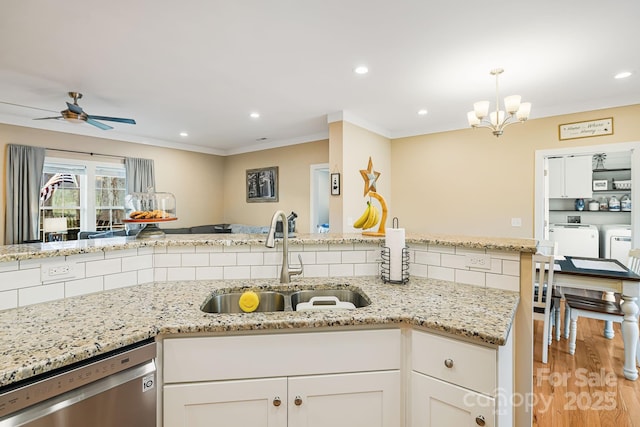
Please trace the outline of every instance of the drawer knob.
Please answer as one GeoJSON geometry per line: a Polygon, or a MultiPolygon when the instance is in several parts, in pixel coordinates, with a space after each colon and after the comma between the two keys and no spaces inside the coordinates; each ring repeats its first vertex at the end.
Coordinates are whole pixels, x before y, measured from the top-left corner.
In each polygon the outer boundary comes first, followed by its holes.
{"type": "Polygon", "coordinates": [[[273,405],[277,407],[281,405],[281,399],[277,396],[276,396],[273,401],[273,405]]]}
{"type": "Polygon", "coordinates": [[[481,426],[485,426],[485,419],[482,415],[478,415],[475,419],[477,425],[481,426]]]}
{"type": "Polygon", "coordinates": [[[454,364],[453,359],[445,359],[444,363],[447,368],[452,368],[454,364]]]}
{"type": "Polygon", "coordinates": [[[300,396],[296,396],[294,402],[296,406],[301,406],[302,404],[302,400],[300,396]]]}

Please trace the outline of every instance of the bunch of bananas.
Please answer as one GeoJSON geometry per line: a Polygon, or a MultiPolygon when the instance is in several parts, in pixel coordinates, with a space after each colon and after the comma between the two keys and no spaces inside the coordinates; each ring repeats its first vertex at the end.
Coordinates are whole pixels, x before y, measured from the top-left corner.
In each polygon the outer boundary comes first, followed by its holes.
{"type": "Polygon", "coordinates": [[[367,207],[362,215],[354,222],[353,227],[363,229],[368,229],[375,226],[379,222],[380,218],[380,212],[378,208],[369,201],[367,203],[367,207]]]}

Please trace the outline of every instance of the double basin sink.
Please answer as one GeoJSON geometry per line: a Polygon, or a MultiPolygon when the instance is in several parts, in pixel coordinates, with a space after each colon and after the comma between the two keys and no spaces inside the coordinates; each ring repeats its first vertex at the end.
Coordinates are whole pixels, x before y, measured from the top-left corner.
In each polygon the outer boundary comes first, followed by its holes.
{"type": "Polygon", "coordinates": [[[217,291],[206,299],[201,307],[202,311],[208,313],[243,313],[239,304],[240,298],[245,291],[251,290],[257,294],[260,302],[255,312],[273,312],[296,311],[299,306],[312,307],[316,309],[351,308],[358,308],[370,305],[370,300],[359,288],[336,288],[283,290],[229,289],[217,291]]]}

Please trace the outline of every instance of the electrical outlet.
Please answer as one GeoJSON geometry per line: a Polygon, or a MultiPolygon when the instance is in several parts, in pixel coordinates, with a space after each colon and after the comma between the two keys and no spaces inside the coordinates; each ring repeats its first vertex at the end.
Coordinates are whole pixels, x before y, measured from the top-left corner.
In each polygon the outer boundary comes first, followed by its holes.
{"type": "Polygon", "coordinates": [[[53,264],[41,264],[41,281],[46,282],[59,281],[67,279],[72,279],[78,277],[79,273],[77,263],[69,262],[63,262],[65,263],[53,264]]]}
{"type": "Polygon", "coordinates": [[[522,225],[522,219],[520,218],[511,218],[511,226],[514,227],[521,227],[522,225]]]}
{"type": "Polygon", "coordinates": [[[466,266],[472,268],[487,269],[491,269],[491,259],[490,255],[486,254],[468,254],[465,256],[466,260],[466,266]]]}

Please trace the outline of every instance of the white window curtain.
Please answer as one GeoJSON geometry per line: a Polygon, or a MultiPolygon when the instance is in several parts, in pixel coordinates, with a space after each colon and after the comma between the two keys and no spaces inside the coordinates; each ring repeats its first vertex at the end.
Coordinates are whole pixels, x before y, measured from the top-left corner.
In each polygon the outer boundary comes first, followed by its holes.
{"type": "MultiPolygon", "coordinates": [[[[128,195],[135,192],[147,192],[150,188],[155,192],[155,184],[154,163],[152,159],[134,158],[125,157],[124,161],[126,174],[126,186],[128,195]]],[[[136,234],[143,226],[138,224],[126,224],[127,234],[132,235],[136,234]]],[[[128,203],[125,200],[125,208],[128,203]]]]}
{"type": "Polygon", "coordinates": [[[134,192],[146,192],[149,188],[153,188],[155,192],[155,184],[154,163],[152,159],[132,158],[127,157],[124,162],[125,164],[127,188],[127,193],[130,194],[134,192]]]}
{"type": "Polygon", "coordinates": [[[7,245],[23,243],[39,239],[39,199],[45,155],[45,149],[40,147],[25,146],[12,144],[8,144],[6,162],[6,191],[5,244],[7,245]]]}

